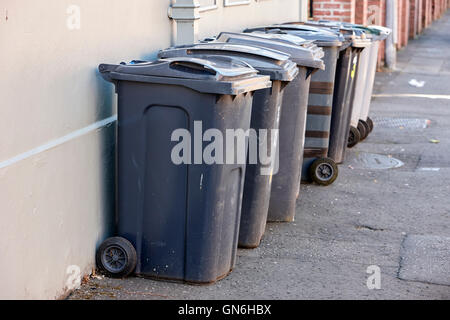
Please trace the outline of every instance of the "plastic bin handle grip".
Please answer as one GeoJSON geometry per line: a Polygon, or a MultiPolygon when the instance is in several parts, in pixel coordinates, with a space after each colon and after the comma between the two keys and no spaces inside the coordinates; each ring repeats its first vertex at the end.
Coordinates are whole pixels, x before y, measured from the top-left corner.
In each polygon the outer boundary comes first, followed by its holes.
{"type": "Polygon", "coordinates": [[[233,59],[232,60],[228,57],[224,57],[233,62],[233,66],[222,68],[206,60],[195,58],[177,57],[175,58],[166,59],[172,62],[170,64],[171,68],[176,68],[176,66],[180,66],[192,69],[193,70],[207,71],[217,76],[224,77],[231,77],[240,76],[248,74],[253,74],[257,71],[247,63],[239,60],[233,59]]]}
{"type": "Polygon", "coordinates": [[[107,81],[113,83],[115,83],[115,81],[111,76],[111,72],[113,72],[117,67],[117,65],[107,64],[100,64],[98,69],[102,77],[107,81]]]}

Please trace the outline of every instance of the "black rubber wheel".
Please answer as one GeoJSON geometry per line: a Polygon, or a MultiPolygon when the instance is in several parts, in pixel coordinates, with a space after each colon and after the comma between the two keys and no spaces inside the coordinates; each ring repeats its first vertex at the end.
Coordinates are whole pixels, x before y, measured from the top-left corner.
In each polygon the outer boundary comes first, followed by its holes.
{"type": "Polygon", "coordinates": [[[359,120],[358,125],[358,130],[360,133],[360,141],[362,141],[366,139],[369,133],[368,126],[364,125],[364,122],[361,120],[359,120]]]}
{"type": "Polygon", "coordinates": [[[350,129],[348,141],[348,147],[351,148],[352,148],[360,142],[361,138],[361,137],[360,133],[358,129],[352,126],[351,125],[350,129]]]}
{"type": "Polygon", "coordinates": [[[361,120],[360,121],[364,127],[366,132],[366,137],[364,138],[367,138],[371,132],[370,126],[367,121],[361,120]]]}
{"type": "Polygon", "coordinates": [[[107,276],[115,278],[123,278],[131,274],[135,269],[137,261],[137,256],[136,251],[132,244],[127,240],[121,237],[112,237],[104,241],[97,250],[96,259],[97,267],[107,276]]]}
{"type": "Polygon", "coordinates": [[[367,124],[369,125],[370,131],[371,132],[372,132],[374,128],[374,124],[372,119],[369,117],[367,119],[367,124]]]}
{"type": "Polygon", "coordinates": [[[336,163],[332,159],[328,158],[319,158],[313,162],[309,169],[309,173],[311,180],[320,185],[325,186],[332,185],[330,184],[334,183],[338,176],[338,167],[336,163]]]}

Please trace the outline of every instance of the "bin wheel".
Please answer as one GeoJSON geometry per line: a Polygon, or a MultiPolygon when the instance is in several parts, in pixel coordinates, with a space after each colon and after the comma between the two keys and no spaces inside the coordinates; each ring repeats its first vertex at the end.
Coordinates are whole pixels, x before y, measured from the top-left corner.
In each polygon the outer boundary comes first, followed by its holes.
{"type": "Polygon", "coordinates": [[[352,126],[351,125],[348,141],[348,146],[349,148],[353,148],[354,146],[360,142],[361,137],[360,133],[358,129],[352,126]]]}
{"type": "Polygon", "coordinates": [[[311,180],[322,186],[326,186],[330,185],[337,179],[338,175],[338,167],[334,160],[327,158],[319,158],[313,162],[309,170],[311,180]]]}
{"type": "Polygon", "coordinates": [[[105,274],[110,277],[117,278],[122,278],[131,274],[135,269],[137,261],[137,256],[136,251],[132,244],[127,240],[121,237],[112,237],[104,241],[97,250],[96,259],[97,267],[105,274]]]}
{"type": "Polygon", "coordinates": [[[374,124],[372,119],[369,117],[367,119],[367,124],[369,125],[370,131],[371,132],[372,132],[374,128],[374,124]]]}
{"type": "Polygon", "coordinates": [[[363,120],[360,120],[360,121],[364,127],[366,132],[366,134],[365,138],[367,138],[371,132],[370,126],[368,122],[363,120]]]}
{"type": "Polygon", "coordinates": [[[360,141],[362,141],[366,139],[369,133],[368,127],[365,125],[363,124],[366,123],[361,120],[359,120],[357,128],[360,133],[360,141]]]}

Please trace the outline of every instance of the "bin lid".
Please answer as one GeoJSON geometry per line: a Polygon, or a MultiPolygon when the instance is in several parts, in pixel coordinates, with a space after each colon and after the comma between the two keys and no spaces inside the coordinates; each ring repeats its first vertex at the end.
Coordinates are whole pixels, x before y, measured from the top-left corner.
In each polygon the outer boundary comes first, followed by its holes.
{"type": "Polygon", "coordinates": [[[376,41],[382,41],[386,39],[392,32],[392,30],[388,28],[380,26],[370,25],[372,26],[365,26],[357,24],[345,23],[344,24],[345,26],[360,30],[366,33],[368,37],[369,37],[376,41]]]}
{"type": "Polygon", "coordinates": [[[118,81],[127,81],[149,83],[154,83],[184,86],[203,93],[225,94],[234,95],[271,87],[271,82],[269,76],[257,75],[258,71],[245,62],[231,57],[223,56],[206,56],[202,58],[181,57],[162,59],[150,62],[145,62],[141,61],[128,64],[110,65],[112,64],[100,64],[99,70],[104,79],[117,84],[118,81]]]}
{"type": "Polygon", "coordinates": [[[392,29],[385,27],[376,25],[372,25],[367,28],[378,30],[379,32],[379,34],[380,40],[384,40],[392,33],[392,29]]]}
{"type": "Polygon", "coordinates": [[[363,30],[346,25],[342,22],[337,21],[321,20],[315,21],[311,20],[306,22],[290,22],[282,24],[284,25],[299,25],[314,26],[320,28],[325,28],[336,33],[340,33],[345,39],[347,43],[347,46],[343,45],[340,50],[346,49],[346,47],[351,46],[355,48],[364,48],[370,46],[371,40],[365,36],[367,35],[363,30]]]}
{"type": "Polygon", "coordinates": [[[318,45],[323,47],[342,46],[345,39],[342,35],[336,33],[325,29],[312,26],[300,25],[285,25],[277,24],[279,25],[274,25],[251,28],[249,28],[243,31],[247,33],[251,33],[257,31],[269,33],[279,33],[281,31],[292,34],[297,35],[307,40],[312,40],[318,45]]]}
{"type": "Polygon", "coordinates": [[[262,48],[268,48],[286,53],[290,55],[290,59],[300,66],[323,70],[325,66],[322,58],[324,54],[323,50],[313,43],[293,35],[285,34],[246,33],[221,32],[217,38],[217,41],[248,46],[252,46],[262,48]]]}
{"type": "Polygon", "coordinates": [[[174,47],[162,50],[158,54],[158,58],[164,58],[186,56],[198,57],[202,58],[206,55],[222,55],[231,56],[244,61],[257,70],[261,74],[270,76],[272,80],[291,81],[298,75],[298,69],[296,64],[289,59],[290,55],[282,52],[260,47],[255,47],[212,41],[214,42],[201,43],[197,44],[174,47]]]}

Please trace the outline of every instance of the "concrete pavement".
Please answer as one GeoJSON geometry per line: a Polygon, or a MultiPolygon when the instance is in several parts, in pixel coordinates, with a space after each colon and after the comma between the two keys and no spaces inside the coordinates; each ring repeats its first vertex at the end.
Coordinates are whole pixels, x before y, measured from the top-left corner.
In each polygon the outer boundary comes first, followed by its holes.
{"type": "Polygon", "coordinates": [[[212,286],[194,286],[135,278],[123,280],[93,279],[71,295],[70,299],[450,299],[450,263],[449,259],[450,243],[450,37],[450,12],[436,22],[417,40],[411,41],[409,46],[399,53],[397,72],[377,74],[371,117],[375,119],[376,128],[366,141],[348,152],[347,160],[340,168],[340,177],[334,185],[325,188],[314,185],[302,185],[302,194],[298,201],[296,222],[288,224],[269,224],[261,246],[254,250],[240,250],[236,268],[229,277],[212,286]],[[404,166],[392,169],[376,169],[366,159],[372,154],[382,155],[402,161],[404,166]],[[369,266],[378,266],[381,271],[381,290],[368,290],[367,283],[369,266]],[[407,83],[413,79],[426,82],[423,88],[417,88],[407,83]],[[419,276],[430,262],[433,266],[424,277],[419,276]],[[446,254],[437,254],[432,250],[441,250],[446,254]]]}

